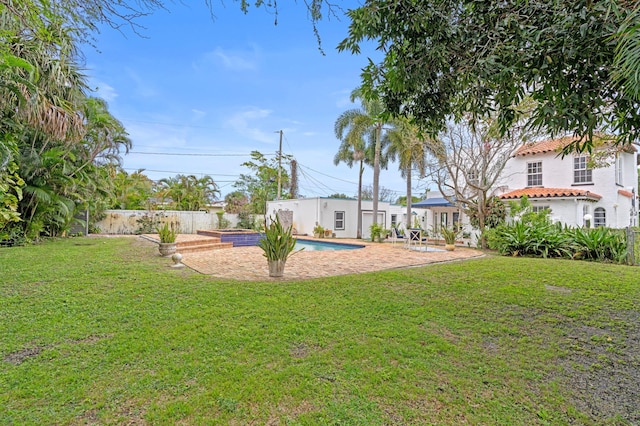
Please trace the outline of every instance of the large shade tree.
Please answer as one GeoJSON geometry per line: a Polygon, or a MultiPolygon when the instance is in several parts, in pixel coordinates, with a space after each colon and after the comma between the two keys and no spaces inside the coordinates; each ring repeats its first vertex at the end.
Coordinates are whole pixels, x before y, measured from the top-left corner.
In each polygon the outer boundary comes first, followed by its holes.
{"type": "Polygon", "coordinates": [[[339,49],[359,52],[363,40],[376,40],[385,57],[378,63],[371,62],[363,72],[363,90],[367,97],[374,98],[381,93],[388,111],[414,117],[436,134],[452,117],[470,113],[474,120],[498,112],[496,117],[501,133],[505,135],[519,118],[515,106],[528,95],[537,103],[529,121],[531,128],[552,135],[572,133],[580,137],[569,149],[591,149],[594,134],[601,130],[616,134],[620,143],[630,143],[640,136],[640,108],[636,88],[625,82],[623,88],[613,79],[621,64],[631,64],[626,68],[622,67],[622,82],[637,81],[639,5],[638,0],[617,0],[560,2],[553,0],[527,1],[511,0],[498,2],[462,0],[424,1],[402,0],[368,0],[360,7],[348,12],[351,20],[349,35],[340,45],[339,49]]]}
{"type": "MultiPolygon", "coordinates": [[[[6,84],[0,85],[0,128],[2,132],[3,156],[2,164],[11,164],[12,173],[25,184],[15,210],[21,222],[11,224],[11,230],[3,233],[4,238],[22,237],[33,238],[43,235],[59,235],[68,228],[78,207],[98,206],[97,200],[107,195],[110,183],[105,167],[119,160],[119,151],[128,149],[130,142],[121,124],[108,113],[106,102],[88,97],[85,93],[85,78],[80,71],[76,42],[72,30],[52,18],[38,32],[26,27],[26,21],[5,19],[0,22],[4,37],[2,41],[2,54],[10,58],[18,58],[29,66],[6,66],[0,70],[6,84]]],[[[5,184],[17,181],[4,171],[0,171],[5,184]]],[[[0,8],[0,13],[5,18],[11,17],[6,8],[0,8]]]]}
{"type": "Polygon", "coordinates": [[[266,207],[267,202],[273,200],[277,200],[278,190],[278,180],[280,179],[281,190],[286,190],[281,194],[285,198],[289,198],[289,193],[285,192],[290,186],[290,177],[286,167],[291,160],[291,156],[285,155],[277,156],[271,158],[257,151],[251,151],[251,160],[242,163],[242,166],[248,168],[250,173],[242,173],[234,184],[235,188],[248,197],[249,202],[246,206],[249,214],[267,214],[266,207]]]}
{"type": "Polygon", "coordinates": [[[480,245],[486,248],[485,227],[494,203],[492,192],[501,177],[507,162],[518,146],[527,141],[526,132],[520,127],[513,127],[508,135],[501,135],[496,121],[486,120],[474,123],[469,120],[462,120],[456,123],[452,122],[448,124],[447,129],[440,134],[437,143],[433,145],[432,160],[428,166],[430,176],[437,186],[439,191],[452,203],[464,210],[477,224],[480,234],[480,245]]]}

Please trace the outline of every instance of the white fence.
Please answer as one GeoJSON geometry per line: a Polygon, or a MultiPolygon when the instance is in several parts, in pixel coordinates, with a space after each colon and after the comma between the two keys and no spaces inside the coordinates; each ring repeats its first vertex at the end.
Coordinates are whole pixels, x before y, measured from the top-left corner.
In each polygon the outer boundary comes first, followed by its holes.
{"type": "MultiPolygon", "coordinates": [[[[219,229],[218,218],[216,212],[186,211],[157,211],[135,210],[105,210],[106,218],[94,224],[102,233],[107,234],[125,235],[128,234],[138,234],[146,228],[147,232],[154,229],[156,224],[162,222],[168,222],[177,224],[179,233],[188,234],[195,234],[199,230],[219,229]]],[[[229,214],[225,213],[222,218],[228,222],[228,228],[233,228],[237,226],[238,218],[237,214],[229,214]]]]}

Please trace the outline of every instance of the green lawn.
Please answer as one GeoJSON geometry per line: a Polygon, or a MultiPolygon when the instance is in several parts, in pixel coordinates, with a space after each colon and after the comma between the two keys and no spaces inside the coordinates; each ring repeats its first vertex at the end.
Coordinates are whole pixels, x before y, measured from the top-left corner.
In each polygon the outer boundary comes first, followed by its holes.
{"type": "Polygon", "coordinates": [[[640,418],[640,268],[573,261],[497,257],[388,272],[294,282],[238,282],[217,280],[187,270],[170,268],[171,261],[157,256],[157,250],[135,239],[77,238],[24,247],[0,249],[0,424],[226,424],[343,424],[347,425],[432,424],[444,425],[639,424],[640,418]]]}

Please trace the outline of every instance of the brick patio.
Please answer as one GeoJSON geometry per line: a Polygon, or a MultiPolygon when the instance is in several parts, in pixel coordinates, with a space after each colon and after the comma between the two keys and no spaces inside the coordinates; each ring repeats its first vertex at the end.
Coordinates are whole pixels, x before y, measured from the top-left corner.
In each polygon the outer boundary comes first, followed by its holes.
{"type": "MultiPolygon", "coordinates": [[[[260,247],[237,247],[183,254],[183,263],[197,272],[221,278],[249,281],[260,280],[293,280],[306,279],[420,266],[429,264],[481,257],[484,253],[472,249],[457,247],[455,251],[423,252],[405,249],[403,244],[374,243],[357,240],[340,239],[328,241],[366,245],[364,248],[352,250],[326,251],[302,251],[290,256],[287,262],[283,278],[269,278],[267,262],[260,247]]],[[[442,245],[434,247],[442,249],[442,245]]]]}

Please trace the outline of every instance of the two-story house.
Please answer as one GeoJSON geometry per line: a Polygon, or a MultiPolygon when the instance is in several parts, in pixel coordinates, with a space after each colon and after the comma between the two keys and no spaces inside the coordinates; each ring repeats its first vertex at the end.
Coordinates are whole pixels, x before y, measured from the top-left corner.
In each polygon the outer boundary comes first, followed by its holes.
{"type": "Polygon", "coordinates": [[[574,140],[573,136],[547,140],[521,146],[507,163],[502,176],[501,185],[496,194],[505,201],[518,199],[526,195],[531,202],[534,210],[551,209],[551,219],[572,226],[605,226],[613,228],[621,228],[638,225],[638,155],[635,146],[629,146],[621,150],[613,150],[609,147],[594,148],[593,160],[588,153],[578,154],[562,155],[561,150],[574,140]]]}

